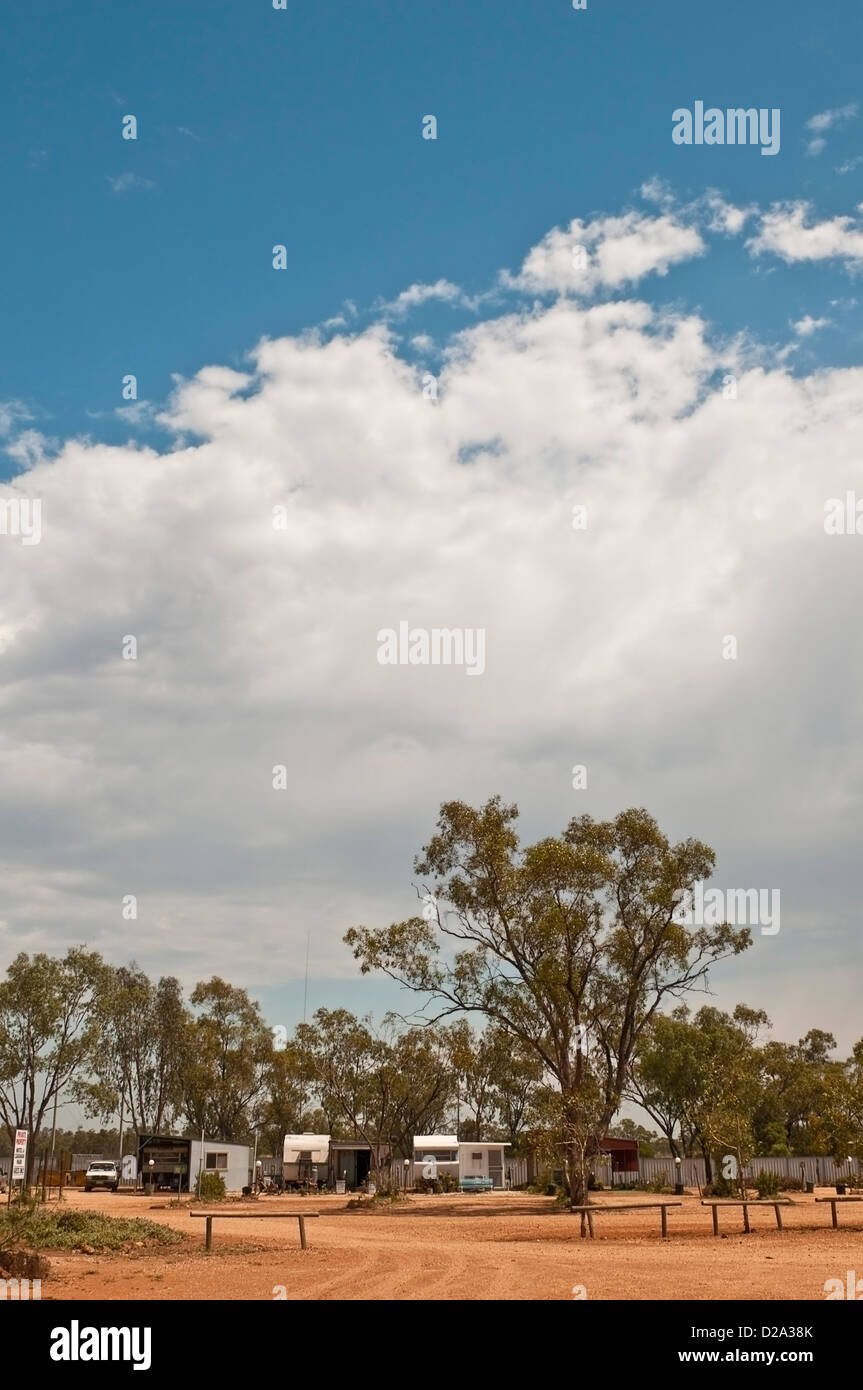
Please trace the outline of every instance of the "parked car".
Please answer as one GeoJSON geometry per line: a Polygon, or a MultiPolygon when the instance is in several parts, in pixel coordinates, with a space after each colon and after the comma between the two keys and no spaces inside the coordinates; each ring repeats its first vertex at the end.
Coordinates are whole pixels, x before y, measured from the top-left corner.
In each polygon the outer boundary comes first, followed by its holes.
{"type": "Polygon", "coordinates": [[[113,1161],[92,1161],[85,1172],[84,1187],[85,1192],[89,1192],[98,1187],[104,1187],[116,1192],[119,1186],[120,1176],[119,1165],[113,1161]]]}

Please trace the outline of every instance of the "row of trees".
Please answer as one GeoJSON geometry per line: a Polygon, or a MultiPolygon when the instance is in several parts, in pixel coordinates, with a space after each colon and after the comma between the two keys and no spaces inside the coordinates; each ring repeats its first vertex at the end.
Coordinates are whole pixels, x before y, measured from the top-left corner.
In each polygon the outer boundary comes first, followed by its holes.
{"type": "MultiPolygon", "coordinates": [[[[270,1028],[246,992],[215,978],[194,988],[187,1005],[175,978],[152,981],[135,965],[113,968],[94,954],[71,950],[64,959],[18,956],[0,987],[0,1111],[8,1136],[20,1126],[46,1141],[54,1099],[75,1100],[95,1119],[124,1118],[129,1133],[200,1132],[231,1142],[248,1142],[257,1131],[263,1151],[279,1152],[284,1133],[320,1129],[339,1138],[363,1138],[381,1161],[384,1139],[400,1157],[410,1154],[413,1134],[458,1128],[462,1139],[504,1139],[514,1147],[536,1145],[556,1167],[554,1115],[557,1093],[535,1055],[494,1023],[479,1035],[463,1020],[404,1029],[389,1017],[380,1029],[344,1010],[320,1010],[289,1037],[283,1028],[270,1028]]],[[[734,1153],[743,1164],[754,1154],[860,1154],[863,1129],[863,1040],[846,1063],[831,1059],[836,1040],[816,1029],[794,1045],[761,1038],[770,1026],[764,1013],[740,1006],[730,1015],[708,1006],[691,1015],[685,1005],[652,1020],[635,1056],[623,1097],[646,1111],[659,1135],[626,1118],[608,1132],[640,1140],[643,1152],[705,1157],[709,1174],[716,1155],[734,1153]]],[[[55,1145],[93,1151],[119,1143],[118,1129],[55,1135],[55,1145]]]]}
{"type": "Polygon", "coordinates": [[[153,982],[135,964],[117,969],[81,947],[58,959],[42,955],[15,958],[0,989],[0,1117],[7,1128],[42,1132],[56,1099],[75,1100],[94,1118],[119,1116],[136,1132],[200,1132],[228,1141],[244,1141],[257,1131],[263,1147],[278,1152],[285,1131],[319,1130],[366,1140],[375,1152],[391,1141],[406,1156],[412,1134],[452,1128],[461,1109],[463,1138],[529,1139],[555,1168],[564,1167],[572,1204],[584,1201],[591,1162],[627,1101],[643,1106],[673,1153],[734,1154],[800,1152],[859,1153],[863,1131],[863,1041],[845,1064],[830,1059],[834,1038],[815,1029],[795,1045],[761,1040],[768,1023],[763,1013],[741,1006],[730,1016],[708,1007],[691,1016],[684,996],[706,986],[708,967],[752,944],[749,927],[681,922],[680,897],[713,873],[714,853],[696,839],[672,844],[645,810],[628,810],[607,823],[576,817],[561,835],[522,848],[516,833],[517,808],[493,798],[477,810],[457,801],[443,804],[435,834],[415,862],[421,912],[386,928],[354,928],[345,936],[363,972],[382,971],[421,997],[426,1023],[414,1027],[389,1016],[379,1028],[343,1010],[322,1010],[292,1033],[270,1027],[248,994],[217,977],[197,985],[186,1001],[172,976],[153,982]]]}
{"type": "Polygon", "coordinates": [[[755,1155],[823,1155],[863,1157],[863,1040],[857,1043],[848,1062],[830,1059],[837,1043],[831,1034],[815,1028],[794,1044],[762,1039],[770,1025],[765,1013],[739,1005],[730,1016],[712,1007],[702,1007],[693,1017],[684,1005],[653,1020],[633,1065],[627,1095],[644,1108],[659,1128],[673,1156],[703,1155],[709,1180],[712,1176],[711,1160],[718,1154],[734,1154],[742,1165],[755,1155]]]}
{"type": "Polygon", "coordinates": [[[517,1146],[531,1115],[531,1091],[539,1079],[539,1066],[493,1026],[477,1037],[463,1019],[444,1025],[406,1028],[386,1017],[380,1028],[344,1010],[321,1010],[289,1036],[283,1027],[271,1027],[247,992],[215,977],[196,986],[186,1001],[175,977],[152,980],[135,964],[114,968],[95,953],[74,947],[63,957],[18,955],[0,986],[0,1117],[9,1141],[17,1127],[31,1132],[31,1155],[51,1141],[57,1104],[74,1101],[91,1117],[140,1133],[200,1133],[229,1142],[249,1142],[257,1132],[262,1151],[280,1152],[284,1133],[322,1130],[342,1138],[360,1137],[379,1150],[382,1139],[394,1143],[398,1155],[410,1154],[412,1135],[452,1124],[464,1107],[463,1137],[502,1137],[517,1146]]]}

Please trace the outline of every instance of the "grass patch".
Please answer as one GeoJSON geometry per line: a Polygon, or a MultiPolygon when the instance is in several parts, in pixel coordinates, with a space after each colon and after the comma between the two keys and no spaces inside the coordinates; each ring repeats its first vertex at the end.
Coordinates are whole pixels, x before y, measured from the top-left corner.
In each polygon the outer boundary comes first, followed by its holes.
{"type": "Polygon", "coordinates": [[[170,1227],[144,1219],[113,1217],[88,1210],[36,1210],[25,1208],[0,1214],[0,1251],[16,1246],[26,1246],[32,1249],[86,1249],[87,1253],[127,1249],[131,1246],[173,1245],[184,1241],[182,1233],[170,1227]]]}

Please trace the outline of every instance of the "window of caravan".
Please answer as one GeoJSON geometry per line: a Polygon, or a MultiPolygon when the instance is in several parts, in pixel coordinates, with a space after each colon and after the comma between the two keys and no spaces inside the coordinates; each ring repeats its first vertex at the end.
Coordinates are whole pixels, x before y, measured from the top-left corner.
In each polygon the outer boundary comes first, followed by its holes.
{"type": "Polygon", "coordinates": [[[228,1156],[226,1152],[215,1152],[206,1154],[205,1167],[209,1170],[227,1170],[228,1166],[228,1156]]]}
{"type": "Polygon", "coordinates": [[[421,1163],[432,1157],[436,1162],[454,1163],[458,1161],[458,1155],[457,1151],[440,1149],[430,1150],[415,1150],[414,1158],[416,1162],[421,1163]]]}

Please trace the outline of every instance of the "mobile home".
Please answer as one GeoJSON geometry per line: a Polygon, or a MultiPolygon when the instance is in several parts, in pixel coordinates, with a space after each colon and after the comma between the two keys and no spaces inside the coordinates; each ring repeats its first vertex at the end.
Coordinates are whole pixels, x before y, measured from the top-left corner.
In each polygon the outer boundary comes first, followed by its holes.
{"type": "Polygon", "coordinates": [[[291,1187],[323,1185],[327,1181],[330,1146],[330,1136],[310,1133],[285,1135],[283,1151],[283,1175],[286,1186],[291,1187]]]}
{"type": "Polygon", "coordinates": [[[415,1184],[426,1178],[446,1173],[450,1174],[460,1186],[471,1187],[476,1180],[495,1189],[504,1189],[504,1151],[510,1144],[494,1141],[459,1141],[455,1135],[437,1135],[414,1136],[413,1147],[413,1176],[415,1184]]]}

